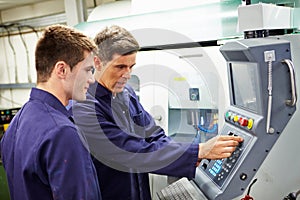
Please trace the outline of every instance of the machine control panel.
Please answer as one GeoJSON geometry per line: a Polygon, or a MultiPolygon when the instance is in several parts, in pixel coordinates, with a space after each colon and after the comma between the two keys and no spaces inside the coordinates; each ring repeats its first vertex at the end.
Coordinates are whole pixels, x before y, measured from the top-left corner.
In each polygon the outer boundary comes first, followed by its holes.
{"type": "Polygon", "coordinates": [[[20,109],[21,108],[15,108],[11,109],[6,109],[0,110],[0,139],[1,139],[4,133],[8,127],[12,119],[20,109]]]}
{"type": "Polygon", "coordinates": [[[204,195],[204,199],[217,200],[224,200],[233,199],[243,194],[256,174],[260,167],[289,122],[296,110],[296,104],[297,100],[295,75],[294,68],[291,58],[290,42],[276,38],[255,38],[228,42],[219,49],[227,62],[227,66],[230,100],[230,105],[224,116],[225,123],[218,133],[221,135],[230,135],[243,137],[243,142],[239,144],[230,157],[218,160],[203,159],[197,168],[195,177],[192,181],[195,185],[196,191],[204,195]],[[266,54],[270,56],[265,59],[266,54]]]}
{"type": "Polygon", "coordinates": [[[10,123],[12,119],[16,114],[19,110],[21,108],[13,108],[15,109],[10,109],[0,110],[0,123],[1,125],[10,123]]]}
{"type": "Polygon", "coordinates": [[[207,161],[209,160],[203,160],[201,164],[200,162],[200,167],[207,175],[216,185],[221,188],[223,186],[224,182],[231,173],[235,166],[240,160],[241,155],[243,154],[244,150],[249,143],[252,137],[248,134],[243,133],[239,132],[232,132],[232,130],[228,130],[228,135],[236,136],[240,136],[243,137],[244,141],[240,143],[230,157],[220,160],[213,160],[207,161]]]}
{"type": "Polygon", "coordinates": [[[194,180],[199,188],[207,198],[216,200],[233,199],[244,193],[246,189],[269,153],[296,110],[297,94],[296,96],[295,74],[293,64],[291,60],[290,45],[288,41],[271,38],[255,38],[229,42],[222,46],[220,50],[227,62],[228,77],[230,98],[230,106],[224,115],[225,123],[219,134],[224,135],[235,135],[243,137],[244,141],[239,145],[229,158],[218,160],[210,160],[206,159],[202,160],[196,172],[196,176],[194,180]],[[273,52],[272,59],[265,59],[265,54],[269,52],[273,52]]]}

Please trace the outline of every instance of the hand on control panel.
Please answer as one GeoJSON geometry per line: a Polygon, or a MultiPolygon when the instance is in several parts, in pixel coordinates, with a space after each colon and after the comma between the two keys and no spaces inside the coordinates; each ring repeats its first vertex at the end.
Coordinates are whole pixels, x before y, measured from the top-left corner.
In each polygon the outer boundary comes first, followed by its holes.
{"type": "Polygon", "coordinates": [[[210,159],[214,160],[226,158],[231,156],[231,155],[235,150],[238,145],[242,142],[243,142],[243,138],[238,136],[223,135],[219,135],[211,139],[204,143],[200,143],[199,146],[198,158],[201,159],[210,159]]]}

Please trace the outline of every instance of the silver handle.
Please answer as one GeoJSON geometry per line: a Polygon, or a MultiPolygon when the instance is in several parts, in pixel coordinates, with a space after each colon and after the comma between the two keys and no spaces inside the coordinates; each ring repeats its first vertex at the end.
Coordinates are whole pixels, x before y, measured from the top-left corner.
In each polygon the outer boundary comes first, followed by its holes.
{"type": "Polygon", "coordinates": [[[295,106],[295,105],[297,101],[297,95],[296,88],[295,75],[294,66],[291,60],[287,59],[282,60],[283,63],[286,63],[289,69],[290,75],[291,84],[292,94],[292,99],[290,99],[286,100],[286,105],[291,106],[295,106]]]}

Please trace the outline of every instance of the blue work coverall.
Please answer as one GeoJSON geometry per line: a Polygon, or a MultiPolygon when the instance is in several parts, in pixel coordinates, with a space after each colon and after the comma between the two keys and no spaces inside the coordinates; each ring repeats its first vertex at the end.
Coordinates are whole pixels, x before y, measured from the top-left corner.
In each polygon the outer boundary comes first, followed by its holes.
{"type": "Polygon", "coordinates": [[[94,158],[94,162],[97,172],[103,200],[151,200],[148,172],[159,174],[169,175],[179,177],[183,177],[193,178],[195,174],[199,145],[194,143],[176,143],[170,138],[166,136],[163,129],[156,125],[149,113],[144,110],[132,88],[127,85],[122,92],[113,97],[111,92],[101,85],[96,82],[90,86],[87,95],[87,100],[83,102],[74,102],[72,109],[75,122],[79,129],[84,133],[90,149],[94,158]]]}
{"type": "Polygon", "coordinates": [[[33,87],[31,92],[29,101],[23,106],[13,119],[3,137],[1,141],[1,150],[3,163],[7,176],[11,200],[76,200],[82,199],[87,200],[99,200],[101,199],[99,186],[95,169],[90,154],[76,128],[70,118],[70,114],[61,102],[53,95],[45,91],[33,87]]]}

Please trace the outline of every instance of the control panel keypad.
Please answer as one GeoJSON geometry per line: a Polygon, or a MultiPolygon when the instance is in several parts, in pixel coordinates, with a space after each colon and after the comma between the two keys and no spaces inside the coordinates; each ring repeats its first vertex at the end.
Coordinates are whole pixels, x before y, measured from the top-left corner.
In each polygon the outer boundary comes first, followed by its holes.
{"type": "MultiPolygon", "coordinates": [[[[244,141],[239,144],[231,155],[230,157],[224,159],[218,160],[216,160],[204,161],[200,163],[200,169],[202,169],[220,188],[223,185],[226,179],[234,167],[241,155],[244,150],[245,146],[249,141],[249,140],[248,136],[240,135],[240,136],[244,138],[244,141]]],[[[235,136],[238,135],[230,132],[229,131],[228,135],[232,135],[235,136]]]]}

